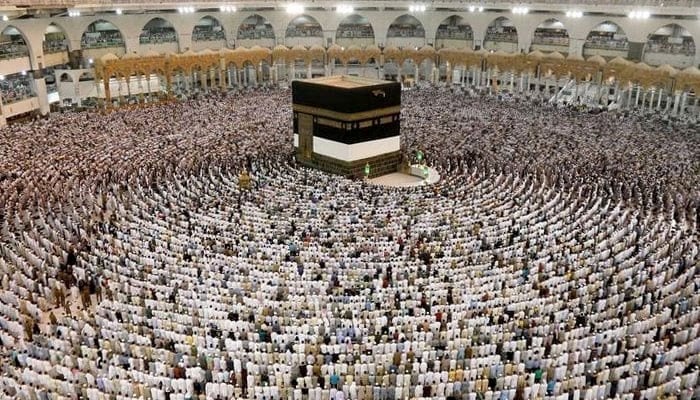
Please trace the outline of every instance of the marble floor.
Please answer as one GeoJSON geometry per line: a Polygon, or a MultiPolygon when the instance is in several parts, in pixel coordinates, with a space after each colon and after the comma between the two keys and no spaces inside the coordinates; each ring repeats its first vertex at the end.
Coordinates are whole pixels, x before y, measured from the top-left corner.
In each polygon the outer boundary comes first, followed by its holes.
{"type": "Polygon", "coordinates": [[[376,185],[392,187],[409,187],[433,184],[440,180],[440,174],[434,169],[429,167],[429,174],[427,179],[412,175],[398,172],[389,174],[367,180],[369,182],[376,185]]]}

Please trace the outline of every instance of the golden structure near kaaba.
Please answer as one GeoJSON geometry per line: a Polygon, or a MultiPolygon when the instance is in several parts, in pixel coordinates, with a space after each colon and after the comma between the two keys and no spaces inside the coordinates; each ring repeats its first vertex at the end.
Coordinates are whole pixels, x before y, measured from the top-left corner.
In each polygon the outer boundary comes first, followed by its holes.
{"type": "Polygon", "coordinates": [[[247,170],[243,170],[239,175],[239,188],[243,189],[248,190],[251,188],[251,178],[247,170]]]}
{"type": "Polygon", "coordinates": [[[294,141],[297,159],[302,164],[329,172],[355,178],[367,177],[371,178],[389,173],[396,172],[401,160],[400,141],[400,113],[401,87],[399,83],[344,75],[294,81],[292,84],[294,141]]]}

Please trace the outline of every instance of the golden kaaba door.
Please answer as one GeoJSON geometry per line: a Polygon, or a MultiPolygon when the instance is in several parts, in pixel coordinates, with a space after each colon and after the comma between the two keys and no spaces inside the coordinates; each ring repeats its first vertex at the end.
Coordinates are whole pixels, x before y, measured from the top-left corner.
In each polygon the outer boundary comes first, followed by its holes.
{"type": "Polygon", "coordinates": [[[301,155],[305,158],[310,159],[313,153],[313,119],[311,115],[302,113],[299,113],[298,118],[299,146],[301,155]]]}

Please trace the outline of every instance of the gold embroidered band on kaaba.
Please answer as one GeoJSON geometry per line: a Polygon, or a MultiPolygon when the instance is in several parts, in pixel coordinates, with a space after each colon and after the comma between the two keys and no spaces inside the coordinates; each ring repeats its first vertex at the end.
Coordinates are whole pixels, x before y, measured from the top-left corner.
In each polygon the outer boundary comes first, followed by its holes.
{"type": "Polygon", "coordinates": [[[329,118],[342,121],[355,121],[383,117],[388,115],[400,113],[400,106],[395,106],[373,110],[354,113],[343,113],[320,108],[301,105],[297,104],[292,104],[293,111],[314,115],[316,116],[329,118]]]}

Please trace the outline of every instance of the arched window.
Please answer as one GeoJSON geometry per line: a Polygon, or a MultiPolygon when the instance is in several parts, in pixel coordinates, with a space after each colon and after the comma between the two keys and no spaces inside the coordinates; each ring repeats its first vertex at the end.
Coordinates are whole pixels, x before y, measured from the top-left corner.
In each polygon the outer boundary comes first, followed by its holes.
{"type": "Polygon", "coordinates": [[[56,53],[66,51],[68,50],[68,42],[66,38],[65,33],[57,24],[51,23],[47,28],[44,34],[43,50],[45,54],[56,53]]]}
{"type": "Polygon", "coordinates": [[[29,55],[29,50],[24,38],[20,31],[16,28],[12,26],[7,26],[0,34],[0,59],[6,59],[26,57],[29,55]]]}
{"type": "Polygon", "coordinates": [[[106,48],[113,47],[124,47],[125,45],[124,39],[118,28],[110,22],[103,20],[92,22],[83,34],[81,40],[81,47],[84,49],[106,48]]]}
{"type": "Polygon", "coordinates": [[[160,18],[153,18],[144,26],[140,34],[139,39],[140,44],[150,44],[173,43],[177,43],[178,39],[177,34],[172,24],[164,19],[160,18]]]}
{"type": "Polygon", "coordinates": [[[209,16],[205,16],[198,21],[193,30],[192,36],[192,40],[196,42],[199,41],[220,41],[225,40],[225,32],[223,27],[217,19],[209,16]]]}
{"type": "Polygon", "coordinates": [[[462,48],[473,48],[473,31],[471,26],[461,17],[454,15],[442,21],[436,32],[436,47],[441,48],[445,47],[462,48]]]}

